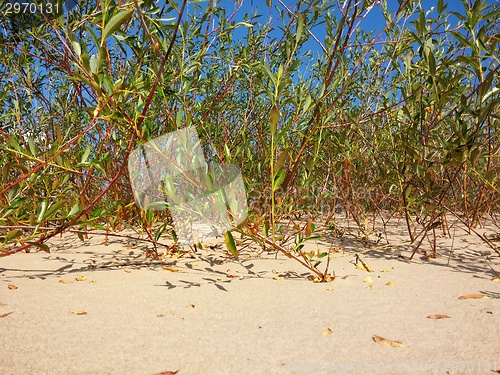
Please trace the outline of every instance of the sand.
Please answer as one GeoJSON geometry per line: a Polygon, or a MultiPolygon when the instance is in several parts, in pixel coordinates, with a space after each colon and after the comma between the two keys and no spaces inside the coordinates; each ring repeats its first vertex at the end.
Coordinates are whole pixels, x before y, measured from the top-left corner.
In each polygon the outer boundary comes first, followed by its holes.
{"type": "MultiPolygon", "coordinates": [[[[474,236],[457,229],[454,239],[439,237],[437,259],[427,259],[420,252],[409,262],[412,248],[405,239],[402,223],[389,225],[389,247],[384,240],[368,249],[351,236],[333,240],[325,238],[308,246],[313,249],[325,249],[334,244],[344,250],[333,255],[330,265],[337,277],[331,283],[315,283],[306,279],[310,272],[294,261],[274,252],[243,249],[238,259],[228,258],[224,248],[203,248],[191,257],[152,259],[144,257],[144,243],[110,237],[107,247],[101,235],[91,235],[83,243],[72,233],[50,241],[51,253],[38,252],[20,253],[0,259],[0,374],[154,374],[171,371],[181,375],[196,374],[490,374],[500,371],[500,282],[493,281],[500,271],[500,257],[474,236]],[[355,253],[361,251],[360,256],[375,272],[355,268],[355,253]],[[484,298],[458,299],[471,294],[482,294],[484,298]],[[449,318],[429,319],[430,315],[445,315],[449,318]],[[389,340],[376,343],[374,336],[389,340]]],[[[488,235],[495,234],[495,228],[490,226],[480,230],[488,235]]],[[[421,249],[429,252],[430,244],[425,241],[421,249]]]]}

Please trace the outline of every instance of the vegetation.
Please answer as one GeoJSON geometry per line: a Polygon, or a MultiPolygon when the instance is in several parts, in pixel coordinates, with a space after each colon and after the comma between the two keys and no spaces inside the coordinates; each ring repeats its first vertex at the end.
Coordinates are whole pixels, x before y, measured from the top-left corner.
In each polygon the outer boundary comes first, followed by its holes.
{"type": "MultiPolygon", "coordinates": [[[[338,208],[358,225],[362,237],[367,238],[376,217],[399,216],[405,219],[409,238],[417,245],[439,227],[446,231],[446,215],[457,216],[473,233],[482,219],[489,217],[497,226],[500,201],[499,9],[483,1],[461,1],[462,12],[450,12],[442,0],[431,10],[422,8],[419,1],[399,0],[397,9],[390,9],[386,1],[342,1],[300,0],[293,7],[269,0],[253,13],[243,14],[247,0],[234,1],[234,7],[218,7],[215,1],[82,1],[68,14],[38,22],[27,19],[0,22],[0,257],[36,246],[48,251],[46,240],[63,231],[79,228],[81,237],[91,227],[112,232],[132,225],[144,229],[154,244],[171,229],[168,211],[143,212],[135,206],[126,167],[128,154],[140,143],[185,126],[195,126],[219,163],[235,163],[242,168],[251,210],[247,223],[237,230],[295,258],[324,280],[327,276],[316,269],[327,254],[302,254],[303,242],[316,236],[313,220],[334,227],[338,208]],[[363,25],[376,11],[382,12],[386,25],[380,33],[370,32],[363,25]],[[282,228],[285,221],[298,222],[292,237],[282,228]]],[[[233,236],[225,236],[230,249],[234,248],[233,236]]],[[[482,235],[482,239],[500,254],[494,244],[482,235]]]]}

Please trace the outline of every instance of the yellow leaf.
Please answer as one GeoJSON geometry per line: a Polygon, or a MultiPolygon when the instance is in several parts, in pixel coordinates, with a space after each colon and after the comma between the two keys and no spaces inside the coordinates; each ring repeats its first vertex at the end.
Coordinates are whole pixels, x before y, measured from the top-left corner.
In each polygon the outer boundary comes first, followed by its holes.
{"type": "Polygon", "coordinates": [[[176,273],[174,272],[182,272],[178,269],[166,266],[164,266],[163,269],[164,271],[176,273]]]}
{"type": "Polygon", "coordinates": [[[324,281],[326,282],[330,282],[334,280],[335,278],[336,277],[329,274],[326,274],[324,277],[324,281]]]}
{"type": "Polygon", "coordinates": [[[500,282],[500,277],[493,277],[491,280],[491,281],[496,282],[500,282]]]}
{"type": "Polygon", "coordinates": [[[78,276],[80,277],[76,277],[75,280],[78,281],[85,281],[87,279],[86,276],[78,276]]]}
{"type": "Polygon", "coordinates": [[[277,273],[279,272],[274,269],[272,269],[272,273],[277,274],[279,274],[277,273]]]}
{"type": "Polygon", "coordinates": [[[390,286],[393,287],[391,286],[395,286],[395,284],[393,282],[390,281],[384,285],[390,286]]]}
{"type": "Polygon", "coordinates": [[[61,279],[57,282],[60,283],[68,284],[67,283],[69,282],[67,280],[61,279]]]}
{"type": "Polygon", "coordinates": [[[476,299],[489,298],[488,296],[481,294],[470,294],[468,295],[461,296],[457,299],[461,300],[470,299],[476,299]]]}
{"type": "Polygon", "coordinates": [[[334,287],[333,286],[329,286],[326,290],[330,291],[334,290],[334,287]]]}
{"type": "Polygon", "coordinates": [[[360,263],[362,264],[358,264],[357,269],[369,272],[374,272],[370,265],[365,262],[360,263]]]}
{"type": "Polygon", "coordinates": [[[388,272],[390,271],[386,269],[380,269],[380,272],[385,272],[383,273],[388,272]]]}
{"type": "Polygon", "coordinates": [[[372,283],[373,281],[371,276],[368,276],[368,277],[363,280],[363,281],[368,283],[372,283]]]}
{"type": "Polygon", "coordinates": [[[85,311],[79,311],[71,310],[71,313],[75,315],[85,315],[88,313],[85,311]]]}
{"type": "Polygon", "coordinates": [[[8,287],[8,289],[13,290],[19,289],[18,288],[18,287],[12,284],[9,284],[8,287]]]}
{"type": "Polygon", "coordinates": [[[273,280],[282,280],[286,279],[282,276],[278,276],[273,278],[275,279],[273,280]]]}
{"type": "Polygon", "coordinates": [[[434,314],[436,315],[428,315],[427,318],[430,319],[444,319],[451,318],[450,316],[446,315],[438,314],[434,314]]]}
{"type": "Polygon", "coordinates": [[[326,328],[328,329],[322,331],[322,335],[327,335],[332,334],[332,330],[330,328],[326,328]]]}
{"type": "Polygon", "coordinates": [[[376,335],[374,335],[373,338],[374,341],[381,344],[394,347],[404,347],[405,345],[401,342],[393,340],[386,339],[376,335]]]}

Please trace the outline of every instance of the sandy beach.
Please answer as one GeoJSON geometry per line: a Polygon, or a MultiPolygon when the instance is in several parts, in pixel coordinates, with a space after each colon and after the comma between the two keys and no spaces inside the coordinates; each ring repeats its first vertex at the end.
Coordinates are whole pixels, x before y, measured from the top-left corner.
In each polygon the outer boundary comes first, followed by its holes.
{"type": "MultiPolygon", "coordinates": [[[[273,251],[243,250],[238,259],[228,258],[225,247],[207,246],[191,256],[155,260],[144,256],[145,244],[111,236],[106,247],[103,236],[91,235],[83,243],[72,233],[50,241],[51,252],[18,253],[0,260],[0,337],[2,348],[0,374],[156,374],[160,373],[211,374],[492,374],[500,371],[500,284],[495,278],[500,271],[500,257],[474,236],[457,230],[454,238],[438,237],[438,257],[427,259],[420,252],[409,262],[412,248],[405,240],[403,226],[395,223],[388,230],[390,246],[383,241],[367,249],[352,238],[336,239],[335,245],[343,250],[332,255],[330,266],[337,276],[331,283],[315,283],[307,279],[309,272],[297,263],[273,251]],[[355,265],[355,253],[359,255],[374,271],[369,272],[355,265]]],[[[329,240],[325,238],[308,246],[328,248],[329,240]]],[[[495,228],[487,227],[480,231],[492,235],[495,228]]],[[[425,241],[421,250],[429,249],[425,241]]]]}

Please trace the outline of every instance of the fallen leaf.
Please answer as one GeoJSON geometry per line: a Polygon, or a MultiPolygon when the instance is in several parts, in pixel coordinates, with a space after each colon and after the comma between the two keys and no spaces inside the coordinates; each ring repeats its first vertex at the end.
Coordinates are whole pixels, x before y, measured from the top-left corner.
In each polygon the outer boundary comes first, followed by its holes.
{"type": "Polygon", "coordinates": [[[343,280],[344,280],[348,278],[348,275],[346,275],[340,278],[343,280]]]}
{"type": "Polygon", "coordinates": [[[405,345],[401,342],[393,340],[386,339],[376,335],[375,336],[374,334],[373,339],[375,342],[389,346],[396,347],[404,347],[405,345]]]}
{"type": "Polygon", "coordinates": [[[380,272],[385,272],[383,273],[387,272],[390,272],[390,270],[386,269],[380,269],[380,272]]]}
{"type": "Polygon", "coordinates": [[[271,272],[275,274],[278,274],[278,272],[274,269],[273,268],[271,272]]]}
{"type": "Polygon", "coordinates": [[[330,328],[326,328],[328,329],[322,331],[322,335],[327,335],[332,334],[332,330],[330,328]]]}
{"type": "Polygon", "coordinates": [[[394,286],[396,285],[391,281],[389,281],[389,282],[385,284],[385,285],[393,287],[394,286]]]}
{"type": "Polygon", "coordinates": [[[358,264],[357,269],[369,272],[374,272],[372,268],[366,262],[362,261],[361,260],[361,264],[358,264]]]}
{"type": "Polygon", "coordinates": [[[369,283],[373,282],[372,278],[373,277],[369,276],[362,281],[369,283]]]}
{"type": "Polygon", "coordinates": [[[13,284],[9,284],[8,287],[8,289],[13,290],[15,290],[19,288],[13,284]]]}
{"type": "Polygon", "coordinates": [[[427,318],[430,319],[444,319],[451,318],[450,316],[446,315],[438,314],[434,314],[436,315],[428,315],[427,318]]]}
{"type": "Polygon", "coordinates": [[[275,280],[282,280],[286,279],[282,276],[278,276],[276,277],[272,278],[275,280]]]}
{"type": "Polygon", "coordinates": [[[327,274],[326,276],[325,274],[324,281],[326,282],[330,282],[334,280],[335,278],[336,277],[329,274],[327,274]]]}
{"type": "Polygon", "coordinates": [[[163,269],[164,271],[171,272],[182,272],[178,269],[166,266],[164,266],[163,269]]]}
{"type": "Polygon", "coordinates": [[[195,308],[195,304],[189,304],[185,307],[188,307],[195,308]]]}
{"type": "Polygon", "coordinates": [[[235,275],[231,275],[230,274],[226,275],[227,277],[228,278],[237,278],[239,277],[235,275]]]}
{"type": "Polygon", "coordinates": [[[57,282],[60,283],[68,284],[67,283],[69,282],[67,280],[61,279],[57,282]]]}
{"type": "Polygon", "coordinates": [[[79,311],[71,310],[71,313],[75,315],[85,315],[88,313],[85,311],[79,311]]]}
{"type": "Polygon", "coordinates": [[[372,284],[370,284],[366,286],[366,289],[371,290],[372,290],[372,284]]]}
{"type": "Polygon", "coordinates": [[[131,273],[131,270],[125,269],[124,272],[129,273],[131,273]]]}
{"type": "Polygon", "coordinates": [[[468,295],[461,296],[457,299],[461,300],[472,299],[476,299],[489,298],[488,296],[481,294],[470,294],[468,295]]]}
{"type": "Polygon", "coordinates": [[[491,281],[496,282],[500,282],[500,277],[493,277],[491,280],[491,281]]]}
{"type": "Polygon", "coordinates": [[[334,290],[334,287],[332,286],[328,286],[330,287],[326,288],[326,290],[330,291],[334,290]]]}
{"type": "Polygon", "coordinates": [[[76,277],[75,280],[78,281],[85,281],[87,279],[86,276],[78,276],[80,277],[76,277]]]}
{"type": "Polygon", "coordinates": [[[0,314],[0,318],[4,318],[13,313],[14,312],[7,312],[9,313],[0,314]]]}
{"type": "Polygon", "coordinates": [[[154,374],[152,375],[174,375],[178,373],[178,369],[177,371],[166,371],[154,374]]]}

